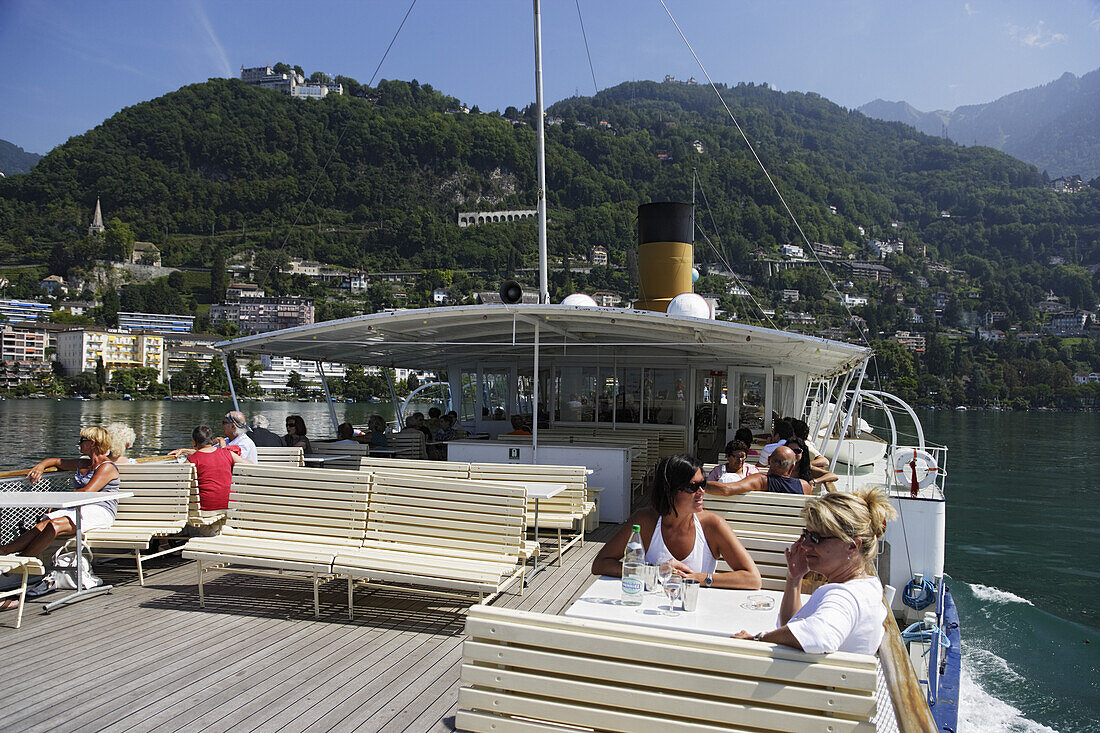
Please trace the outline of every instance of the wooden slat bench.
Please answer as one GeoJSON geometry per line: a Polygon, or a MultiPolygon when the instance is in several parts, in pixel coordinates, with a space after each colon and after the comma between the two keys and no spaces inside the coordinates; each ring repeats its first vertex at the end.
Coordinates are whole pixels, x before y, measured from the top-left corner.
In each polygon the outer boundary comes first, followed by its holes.
{"type": "Polygon", "coordinates": [[[322,441],[313,441],[311,445],[312,451],[311,455],[326,456],[334,456],[345,455],[349,458],[323,462],[321,467],[326,469],[349,470],[359,470],[361,458],[369,455],[369,448],[368,444],[348,443],[337,443],[322,441]]]}
{"type": "Polygon", "coordinates": [[[319,617],[318,589],[321,578],[332,578],[332,562],[337,553],[361,547],[365,535],[369,491],[373,477],[369,472],[288,468],[245,465],[236,467],[228,521],[219,536],[191,539],[184,548],[183,557],[197,561],[200,604],[205,607],[203,571],[223,568],[235,572],[285,578],[304,578],[313,582],[315,617],[319,617]]]}
{"type": "MultiPolygon", "coordinates": [[[[501,481],[525,485],[539,483],[562,484],[566,487],[565,491],[552,498],[539,501],[539,530],[556,534],[558,562],[560,566],[562,554],[575,544],[583,544],[584,533],[583,522],[587,514],[595,511],[595,504],[587,501],[587,469],[582,466],[561,466],[537,464],[519,464],[471,463],[470,468],[470,478],[497,482],[501,481]]],[[[527,501],[526,528],[534,528],[535,501],[530,497],[527,501]]],[[[541,541],[539,537],[533,537],[536,543],[541,541]]]]}
{"type": "MultiPolygon", "coordinates": [[[[362,458],[361,469],[380,473],[395,472],[399,475],[414,475],[440,479],[470,479],[470,464],[465,462],[449,461],[417,460],[373,457],[362,458]]],[[[540,546],[537,540],[525,540],[521,553],[522,560],[526,561],[537,554],[540,546]]],[[[524,534],[526,537],[526,526],[524,534]]]]}
{"type": "Polygon", "coordinates": [[[21,576],[21,583],[19,587],[14,589],[0,592],[0,599],[14,597],[20,602],[16,613],[15,629],[20,628],[23,609],[25,605],[28,580],[29,575],[42,575],[45,571],[39,558],[16,555],[0,555],[0,573],[8,573],[19,572],[21,576]]]}
{"type": "Polygon", "coordinates": [[[761,574],[764,589],[782,590],[785,584],[786,570],[785,549],[798,539],[804,526],[801,512],[810,496],[755,491],[732,497],[723,497],[707,494],[704,500],[704,508],[725,518],[730,526],[753,558],[761,574]]]}
{"type": "Polygon", "coordinates": [[[417,430],[406,430],[388,436],[389,448],[393,450],[395,457],[404,459],[423,460],[427,458],[425,439],[425,435],[417,430]]]}
{"type": "Polygon", "coordinates": [[[411,586],[414,591],[438,595],[469,597],[472,593],[478,600],[495,597],[517,581],[523,582],[524,566],[520,561],[526,492],[514,484],[456,479],[439,479],[379,472],[375,476],[371,491],[365,538],[359,548],[339,550],[333,564],[333,572],[348,577],[349,618],[353,613],[355,581],[394,583],[411,586]]]}
{"type": "Polygon", "coordinates": [[[876,709],[876,657],[844,653],[813,655],[776,645],[478,605],[468,611],[456,724],[456,730],[499,733],[507,731],[575,730],[631,732],[669,731],[677,733],[757,730],[842,733],[873,733],[876,709]]]}
{"type": "Polygon", "coordinates": [[[466,479],[470,478],[470,463],[458,462],[388,458],[365,456],[360,461],[360,470],[385,472],[423,476],[434,478],[451,478],[466,479]]]}
{"type": "Polygon", "coordinates": [[[303,448],[299,446],[293,447],[275,447],[257,446],[257,451],[258,463],[262,465],[276,465],[296,467],[300,467],[304,466],[303,455],[303,448]]]}
{"type": "Polygon", "coordinates": [[[196,485],[196,469],[191,463],[166,462],[138,464],[117,464],[121,491],[132,492],[133,497],[119,499],[116,519],[109,528],[88,531],[83,535],[87,546],[96,551],[97,558],[134,558],[140,584],[144,585],[143,563],[154,558],[180,551],[183,543],[145,555],[143,551],[149,549],[154,538],[164,538],[180,534],[188,522],[190,493],[196,485]],[[105,550],[127,550],[126,554],[101,552],[105,550]]]}

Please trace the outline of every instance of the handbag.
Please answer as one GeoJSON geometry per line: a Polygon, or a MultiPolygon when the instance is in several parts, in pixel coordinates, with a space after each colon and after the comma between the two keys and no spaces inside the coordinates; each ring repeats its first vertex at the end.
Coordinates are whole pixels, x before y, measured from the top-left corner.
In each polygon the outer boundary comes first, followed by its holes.
{"type": "MultiPolygon", "coordinates": [[[[77,574],[76,570],[77,554],[75,549],[67,549],[74,544],[72,539],[64,545],[53,555],[53,570],[45,575],[37,584],[27,588],[27,597],[37,597],[55,590],[77,590],[77,574]]],[[[79,557],[82,585],[84,590],[103,585],[103,581],[93,573],[90,558],[83,555],[79,557]]],[[[91,550],[87,552],[91,557],[91,550]]]]}

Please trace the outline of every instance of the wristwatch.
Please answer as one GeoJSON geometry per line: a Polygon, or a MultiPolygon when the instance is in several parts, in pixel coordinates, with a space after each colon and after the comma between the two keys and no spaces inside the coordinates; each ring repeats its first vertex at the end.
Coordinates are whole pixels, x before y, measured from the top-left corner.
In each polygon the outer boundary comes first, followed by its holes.
{"type": "Polygon", "coordinates": [[[763,641],[763,636],[765,632],[759,632],[753,636],[753,640],[759,641],[763,641]]]}
{"type": "Polygon", "coordinates": [[[713,573],[708,573],[704,580],[704,586],[710,588],[713,584],[713,573]]]}

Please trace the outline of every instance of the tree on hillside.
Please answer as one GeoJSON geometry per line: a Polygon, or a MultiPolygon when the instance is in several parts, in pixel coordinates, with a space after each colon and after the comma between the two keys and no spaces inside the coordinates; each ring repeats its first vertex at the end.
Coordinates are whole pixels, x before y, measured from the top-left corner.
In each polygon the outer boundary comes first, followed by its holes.
{"type": "Polygon", "coordinates": [[[229,278],[226,263],[226,258],[223,248],[219,247],[215,249],[211,266],[211,297],[214,303],[220,303],[224,301],[229,282],[229,278]]]}
{"type": "Polygon", "coordinates": [[[109,222],[104,233],[105,242],[107,249],[106,255],[110,258],[125,262],[129,260],[132,253],[135,239],[133,232],[129,224],[121,221],[118,217],[113,217],[109,222]]]}

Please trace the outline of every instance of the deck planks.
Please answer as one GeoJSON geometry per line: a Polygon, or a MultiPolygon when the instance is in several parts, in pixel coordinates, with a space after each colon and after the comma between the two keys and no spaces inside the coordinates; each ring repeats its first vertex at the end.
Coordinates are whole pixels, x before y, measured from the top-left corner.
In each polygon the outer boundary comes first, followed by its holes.
{"type": "MultiPolygon", "coordinates": [[[[356,590],[356,619],[346,619],[346,583],[336,580],[321,587],[321,620],[312,619],[312,587],[307,583],[214,572],[207,577],[207,609],[198,606],[195,564],[171,555],[149,562],[153,572],[142,589],[130,569],[112,562],[95,568],[105,582],[117,584],[113,592],[43,615],[40,601],[28,603],[21,630],[0,625],[0,657],[9,673],[8,690],[21,704],[4,714],[4,733],[59,730],[219,732],[244,731],[293,733],[329,731],[451,731],[457,702],[465,605],[449,600],[412,595],[397,588],[373,586],[356,590]]],[[[519,597],[516,586],[493,604],[559,614],[588,586],[591,560],[616,527],[603,525],[581,546],[564,553],[563,566],[549,565],[519,597]]],[[[549,563],[557,553],[546,551],[542,559],[549,563]]],[[[0,622],[8,625],[11,613],[4,613],[0,622]]]]}

